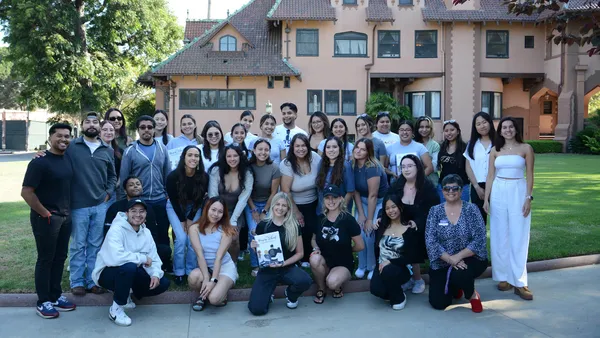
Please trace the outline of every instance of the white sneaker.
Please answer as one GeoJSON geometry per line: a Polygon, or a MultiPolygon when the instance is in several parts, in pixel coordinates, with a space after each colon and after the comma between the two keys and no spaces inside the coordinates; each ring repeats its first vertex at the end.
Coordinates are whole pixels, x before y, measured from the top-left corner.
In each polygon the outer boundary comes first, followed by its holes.
{"type": "Polygon", "coordinates": [[[410,280],[403,284],[402,287],[403,291],[406,291],[413,288],[414,284],[415,284],[413,280],[411,278],[410,280]]]}
{"type": "Polygon", "coordinates": [[[109,319],[119,326],[130,326],[132,322],[130,318],[131,317],[128,317],[123,308],[123,306],[116,306],[116,309],[114,303],[112,304],[114,305],[109,308],[109,319]]]}
{"type": "Polygon", "coordinates": [[[241,251],[238,256],[238,261],[244,261],[245,255],[244,257],[244,253],[245,252],[241,251]]]}
{"type": "Polygon", "coordinates": [[[370,271],[368,274],[367,279],[370,280],[372,279],[374,271],[370,271]]]}
{"type": "Polygon", "coordinates": [[[123,305],[123,308],[126,309],[134,309],[136,308],[136,304],[132,301],[131,294],[128,297],[127,304],[123,305]]]}
{"type": "Polygon", "coordinates": [[[310,268],[310,263],[308,262],[302,262],[301,265],[302,268],[310,268]]]}
{"type": "Polygon", "coordinates": [[[425,283],[423,279],[419,279],[414,281],[414,285],[412,288],[412,293],[415,294],[420,294],[424,292],[425,290],[425,283]]]}
{"type": "Polygon", "coordinates": [[[358,268],[355,272],[355,276],[360,279],[364,278],[364,276],[366,272],[366,270],[364,269],[358,268]]]}
{"type": "Polygon", "coordinates": [[[299,302],[298,300],[295,302],[290,301],[288,297],[287,296],[287,288],[284,292],[286,297],[286,306],[290,309],[296,309],[298,306],[299,302]]]}
{"type": "Polygon", "coordinates": [[[401,310],[405,308],[407,300],[406,297],[406,296],[404,293],[405,299],[402,303],[398,304],[396,304],[392,305],[392,309],[395,310],[401,310]]]}

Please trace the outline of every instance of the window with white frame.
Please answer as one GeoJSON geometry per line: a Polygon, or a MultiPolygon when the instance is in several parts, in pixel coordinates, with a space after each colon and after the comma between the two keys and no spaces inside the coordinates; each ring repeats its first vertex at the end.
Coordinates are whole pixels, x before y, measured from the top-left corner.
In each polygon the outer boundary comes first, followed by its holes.
{"type": "Polygon", "coordinates": [[[441,115],[441,92],[437,91],[426,91],[422,92],[409,92],[405,93],[405,103],[411,110],[413,117],[427,116],[433,119],[440,119],[441,115]]]}

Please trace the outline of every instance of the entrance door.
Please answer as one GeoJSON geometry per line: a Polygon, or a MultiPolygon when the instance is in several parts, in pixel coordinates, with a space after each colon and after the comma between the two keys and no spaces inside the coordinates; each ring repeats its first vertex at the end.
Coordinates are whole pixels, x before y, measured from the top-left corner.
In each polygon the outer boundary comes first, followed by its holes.
{"type": "Polygon", "coordinates": [[[540,136],[554,136],[555,129],[557,122],[558,115],[556,106],[557,102],[555,98],[551,97],[544,99],[543,97],[540,103],[540,136]]]}

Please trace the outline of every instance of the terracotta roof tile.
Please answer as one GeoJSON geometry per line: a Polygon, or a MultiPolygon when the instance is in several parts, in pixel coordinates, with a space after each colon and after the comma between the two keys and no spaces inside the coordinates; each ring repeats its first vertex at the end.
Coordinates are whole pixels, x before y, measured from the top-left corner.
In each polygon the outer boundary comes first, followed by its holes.
{"type": "Polygon", "coordinates": [[[330,0],[277,0],[267,16],[267,20],[312,20],[337,21],[335,9],[330,4],[330,0]]]}
{"type": "Polygon", "coordinates": [[[202,36],[192,42],[153,69],[153,76],[182,75],[212,75],[249,76],[278,75],[293,76],[300,75],[298,71],[282,60],[282,37],[281,26],[274,27],[271,23],[265,20],[267,13],[275,4],[276,0],[252,0],[244,7],[229,17],[213,27],[202,36]],[[226,25],[230,25],[237,29],[240,33],[249,43],[242,51],[229,52],[213,51],[213,45],[210,41],[215,34],[226,25]]]}
{"type": "Polygon", "coordinates": [[[387,6],[387,0],[370,0],[369,5],[366,10],[367,17],[366,21],[371,22],[393,22],[394,20],[392,9],[387,6]]]}
{"type": "Polygon", "coordinates": [[[185,27],[184,39],[190,41],[197,37],[201,36],[209,30],[215,25],[219,23],[219,20],[187,20],[185,27]]]}
{"type": "Polygon", "coordinates": [[[474,10],[447,9],[443,0],[425,0],[425,6],[422,10],[423,19],[426,21],[463,22],[469,21],[473,22],[492,21],[534,22],[536,21],[539,15],[535,12],[532,16],[522,15],[516,16],[515,14],[509,13],[506,5],[503,5],[503,0],[480,0],[480,10],[474,10]]]}

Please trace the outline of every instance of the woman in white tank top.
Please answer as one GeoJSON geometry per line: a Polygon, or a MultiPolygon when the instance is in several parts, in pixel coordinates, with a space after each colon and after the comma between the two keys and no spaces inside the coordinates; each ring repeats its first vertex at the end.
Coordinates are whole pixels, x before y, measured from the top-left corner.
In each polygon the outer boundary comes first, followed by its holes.
{"type": "Polygon", "coordinates": [[[528,286],[526,265],[527,261],[531,218],[531,207],[534,178],[534,153],[531,146],[523,142],[518,126],[512,117],[505,117],[500,122],[497,129],[495,145],[490,153],[489,168],[486,185],[483,209],[490,214],[492,272],[494,280],[499,282],[497,288],[501,291],[508,291],[514,287],[514,293],[526,300],[533,300],[533,295],[528,286]]]}

